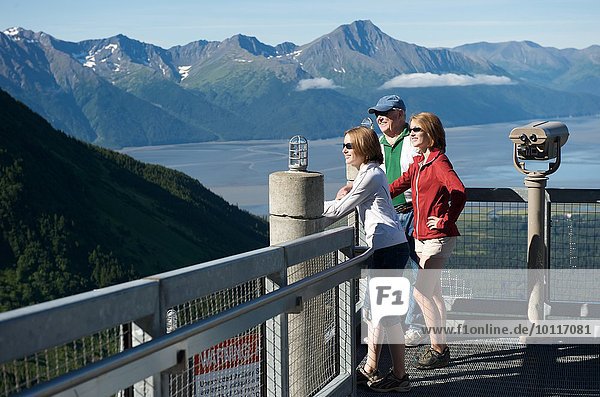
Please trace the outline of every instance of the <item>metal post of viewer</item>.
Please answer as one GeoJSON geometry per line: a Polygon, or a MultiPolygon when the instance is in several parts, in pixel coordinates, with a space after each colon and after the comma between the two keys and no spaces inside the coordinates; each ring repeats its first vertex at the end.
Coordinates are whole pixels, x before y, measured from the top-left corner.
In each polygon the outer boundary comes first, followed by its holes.
{"type": "Polygon", "coordinates": [[[567,141],[569,133],[565,124],[555,121],[536,121],[521,127],[514,128],[509,135],[509,139],[514,143],[513,160],[514,167],[525,175],[524,182],[528,189],[528,250],[527,254],[529,299],[528,306],[528,319],[532,322],[545,319],[551,307],[547,306],[546,285],[547,281],[546,272],[549,266],[548,259],[548,249],[545,230],[544,230],[546,211],[545,189],[549,175],[558,170],[561,160],[561,148],[567,141]],[[528,170],[524,161],[546,161],[554,160],[548,164],[548,170],[528,170]]]}

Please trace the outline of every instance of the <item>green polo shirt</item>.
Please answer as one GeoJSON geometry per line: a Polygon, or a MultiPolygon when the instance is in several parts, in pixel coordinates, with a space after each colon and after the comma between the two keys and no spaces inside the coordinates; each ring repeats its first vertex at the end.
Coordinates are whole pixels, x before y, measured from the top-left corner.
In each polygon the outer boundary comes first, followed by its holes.
{"type": "MultiPolygon", "coordinates": [[[[384,164],[388,182],[391,183],[401,176],[402,173],[400,161],[404,138],[409,135],[408,124],[392,146],[390,145],[387,140],[385,135],[381,135],[380,140],[384,153],[384,164]]],[[[404,194],[400,194],[393,199],[393,204],[394,206],[407,203],[404,194]]]]}

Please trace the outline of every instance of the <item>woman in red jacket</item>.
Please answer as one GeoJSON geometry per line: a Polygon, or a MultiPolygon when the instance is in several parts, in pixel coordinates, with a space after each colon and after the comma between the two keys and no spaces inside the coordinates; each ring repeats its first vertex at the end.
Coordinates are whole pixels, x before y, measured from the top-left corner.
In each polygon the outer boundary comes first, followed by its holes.
{"type": "Polygon", "coordinates": [[[414,223],[415,251],[419,258],[419,264],[422,270],[418,274],[414,290],[415,298],[422,309],[427,327],[430,331],[431,345],[418,360],[415,366],[419,369],[431,369],[447,366],[451,357],[443,328],[446,321],[446,313],[444,301],[441,292],[440,273],[456,245],[456,238],[460,235],[456,222],[466,202],[465,188],[445,153],[446,144],[444,127],[438,117],[431,113],[419,113],[410,118],[410,142],[420,153],[405,173],[389,185],[392,198],[411,188],[415,218],[414,223]]]}

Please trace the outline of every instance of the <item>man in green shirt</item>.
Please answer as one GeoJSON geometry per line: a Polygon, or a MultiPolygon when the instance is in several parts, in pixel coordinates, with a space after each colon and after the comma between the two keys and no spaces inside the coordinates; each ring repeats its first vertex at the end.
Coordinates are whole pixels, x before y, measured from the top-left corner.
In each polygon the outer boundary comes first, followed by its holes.
{"type": "MultiPolygon", "coordinates": [[[[409,126],[406,120],[406,107],[402,99],[397,95],[388,95],[379,99],[376,105],[368,109],[369,114],[375,114],[377,124],[382,133],[380,140],[384,157],[384,166],[389,184],[397,179],[409,166],[417,152],[408,139],[404,139],[409,135],[409,126]]],[[[414,216],[412,205],[411,191],[407,190],[404,194],[399,195],[392,200],[400,222],[406,233],[411,250],[411,255],[407,264],[407,269],[412,269],[415,277],[419,267],[418,258],[414,252],[413,222],[414,216]]],[[[416,346],[426,341],[428,336],[424,333],[424,320],[420,307],[414,300],[411,288],[408,310],[405,321],[407,328],[405,335],[405,343],[407,347],[416,346]]]]}

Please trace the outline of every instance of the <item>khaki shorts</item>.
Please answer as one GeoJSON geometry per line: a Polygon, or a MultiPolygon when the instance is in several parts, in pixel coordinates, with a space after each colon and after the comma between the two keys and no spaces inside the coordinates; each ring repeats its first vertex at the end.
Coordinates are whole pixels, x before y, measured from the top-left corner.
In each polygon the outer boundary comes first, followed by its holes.
{"type": "Polygon", "coordinates": [[[457,237],[445,237],[420,241],[415,238],[415,252],[419,257],[421,261],[425,260],[429,261],[427,267],[419,270],[414,286],[419,292],[427,297],[432,297],[435,291],[441,295],[441,287],[440,280],[442,269],[447,261],[456,245],[457,237]]]}
{"type": "Polygon", "coordinates": [[[452,237],[447,237],[424,240],[415,239],[415,252],[419,257],[440,258],[449,258],[455,247],[456,246],[457,238],[456,236],[452,237]]]}

